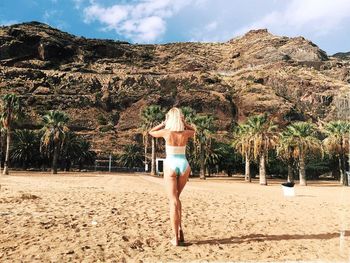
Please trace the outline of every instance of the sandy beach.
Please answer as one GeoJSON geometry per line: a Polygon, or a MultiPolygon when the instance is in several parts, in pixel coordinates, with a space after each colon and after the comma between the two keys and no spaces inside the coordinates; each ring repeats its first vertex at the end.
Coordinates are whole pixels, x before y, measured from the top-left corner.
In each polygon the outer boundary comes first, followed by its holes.
{"type": "Polygon", "coordinates": [[[183,223],[186,245],[182,247],[173,247],[169,241],[172,237],[169,218],[168,201],[163,186],[163,179],[140,174],[74,173],[64,173],[54,176],[47,173],[21,172],[13,172],[10,176],[0,176],[0,262],[146,262],[267,261],[309,261],[350,262],[350,187],[343,187],[334,182],[310,182],[308,187],[295,187],[296,197],[283,197],[280,181],[270,181],[270,186],[260,186],[255,182],[250,184],[238,179],[213,179],[202,180],[190,178],[180,198],[183,208],[183,223]]]}

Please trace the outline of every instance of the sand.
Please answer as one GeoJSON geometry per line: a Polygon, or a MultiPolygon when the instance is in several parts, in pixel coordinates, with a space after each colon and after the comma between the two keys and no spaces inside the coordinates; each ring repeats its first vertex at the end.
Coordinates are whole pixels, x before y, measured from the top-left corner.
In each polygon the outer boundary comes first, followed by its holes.
{"type": "Polygon", "coordinates": [[[246,183],[239,179],[190,179],[180,197],[183,208],[183,223],[186,245],[182,247],[173,247],[169,241],[172,237],[168,211],[168,201],[163,187],[163,179],[140,174],[74,173],[67,173],[54,176],[47,173],[13,172],[11,176],[0,176],[0,262],[173,262],[282,261],[313,261],[350,262],[350,187],[342,187],[333,182],[313,182],[308,187],[295,186],[296,197],[283,197],[280,181],[270,181],[270,186],[261,186],[256,183],[246,183]]]}

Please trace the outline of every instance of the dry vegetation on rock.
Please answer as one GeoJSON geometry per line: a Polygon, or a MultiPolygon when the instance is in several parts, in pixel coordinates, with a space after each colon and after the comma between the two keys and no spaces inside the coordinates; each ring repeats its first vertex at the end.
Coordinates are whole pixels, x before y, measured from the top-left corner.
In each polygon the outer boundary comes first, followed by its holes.
{"type": "Polygon", "coordinates": [[[158,104],[165,107],[178,106],[191,106],[198,112],[213,114],[221,131],[228,136],[233,123],[246,119],[248,115],[267,112],[279,123],[285,124],[293,120],[314,120],[318,118],[329,120],[335,113],[334,99],[349,89],[350,75],[350,63],[345,54],[331,57],[314,44],[302,37],[293,38],[274,36],[266,30],[253,30],[242,36],[223,43],[174,43],[158,45],[137,45],[109,40],[87,39],[66,33],[37,22],[29,22],[0,28],[0,86],[1,94],[12,92],[20,94],[23,100],[28,118],[22,125],[28,128],[39,128],[40,115],[51,109],[65,110],[71,117],[70,127],[87,137],[97,151],[120,151],[121,146],[136,140],[142,140],[140,128],[140,111],[148,104],[158,104]]]}

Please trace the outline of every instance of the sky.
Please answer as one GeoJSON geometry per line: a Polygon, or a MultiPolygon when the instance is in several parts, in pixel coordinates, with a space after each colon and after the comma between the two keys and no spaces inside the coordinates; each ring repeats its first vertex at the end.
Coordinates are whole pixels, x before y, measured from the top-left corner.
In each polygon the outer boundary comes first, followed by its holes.
{"type": "Polygon", "coordinates": [[[290,37],[303,36],[316,44],[330,55],[339,52],[350,52],[350,0],[0,0],[0,25],[9,25],[22,22],[37,21],[46,23],[63,31],[79,36],[127,41],[131,43],[161,43],[193,41],[206,42],[224,42],[235,37],[242,35],[251,29],[267,28],[273,34],[290,37]]]}

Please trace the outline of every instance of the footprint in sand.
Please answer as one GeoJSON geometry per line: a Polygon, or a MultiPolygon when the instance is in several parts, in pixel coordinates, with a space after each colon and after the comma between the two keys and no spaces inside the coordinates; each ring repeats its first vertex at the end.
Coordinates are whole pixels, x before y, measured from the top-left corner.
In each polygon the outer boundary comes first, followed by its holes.
{"type": "Polygon", "coordinates": [[[123,236],[121,237],[123,241],[129,241],[129,238],[127,236],[123,236]]]}
{"type": "Polygon", "coordinates": [[[131,243],[129,247],[136,250],[141,251],[141,252],[144,251],[143,246],[142,248],[143,244],[140,240],[137,239],[131,243]]]}

